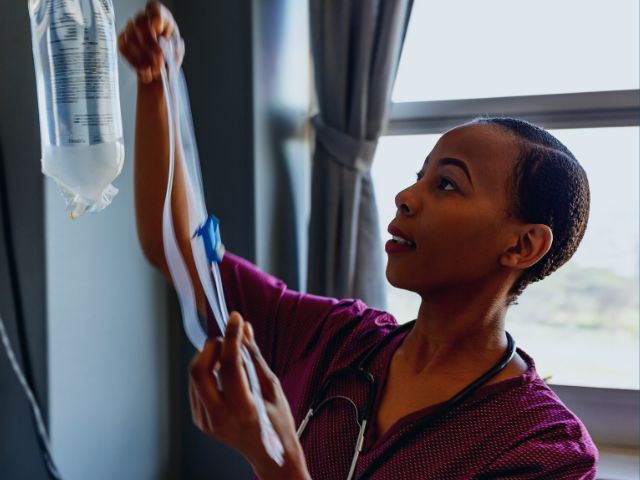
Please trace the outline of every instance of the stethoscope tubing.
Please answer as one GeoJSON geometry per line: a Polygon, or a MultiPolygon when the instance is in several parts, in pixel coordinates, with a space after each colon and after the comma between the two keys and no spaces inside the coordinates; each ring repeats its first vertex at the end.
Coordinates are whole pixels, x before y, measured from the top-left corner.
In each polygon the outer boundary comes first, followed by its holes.
{"type": "MultiPolygon", "coordinates": [[[[366,430],[376,399],[375,378],[365,367],[369,360],[384,346],[402,332],[410,328],[415,324],[415,320],[400,326],[381,340],[360,360],[355,368],[351,367],[341,369],[329,375],[323,382],[321,387],[313,398],[308,411],[297,430],[297,435],[300,439],[312,417],[326,404],[327,399],[323,399],[326,392],[334,379],[347,374],[359,376],[365,379],[368,386],[367,402],[362,414],[352,400],[344,396],[335,396],[330,399],[341,398],[348,401],[355,407],[359,432],[347,480],[352,480],[360,453],[363,447],[366,430]]],[[[466,400],[480,387],[503,370],[513,358],[516,352],[516,345],[512,336],[505,331],[508,343],[506,352],[494,366],[443,404],[430,418],[430,422],[441,417],[452,409],[466,400]]],[[[363,473],[360,477],[361,480],[377,462],[373,463],[363,473]]]]}

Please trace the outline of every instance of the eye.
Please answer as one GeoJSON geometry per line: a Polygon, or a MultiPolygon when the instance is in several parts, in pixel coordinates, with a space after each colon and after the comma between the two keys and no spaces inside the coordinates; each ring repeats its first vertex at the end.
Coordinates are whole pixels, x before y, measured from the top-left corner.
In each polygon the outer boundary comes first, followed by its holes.
{"type": "Polygon", "coordinates": [[[418,181],[422,179],[424,175],[423,171],[418,171],[416,174],[416,181],[418,181]]]}
{"type": "MultiPolygon", "coordinates": [[[[439,189],[444,183],[444,185],[448,184],[452,186],[453,188],[452,190],[457,190],[457,188],[455,184],[447,178],[442,176],[438,184],[439,189]]],[[[440,188],[443,190],[452,191],[450,190],[452,189],[447,190],[446,188],[440,188]]]]}

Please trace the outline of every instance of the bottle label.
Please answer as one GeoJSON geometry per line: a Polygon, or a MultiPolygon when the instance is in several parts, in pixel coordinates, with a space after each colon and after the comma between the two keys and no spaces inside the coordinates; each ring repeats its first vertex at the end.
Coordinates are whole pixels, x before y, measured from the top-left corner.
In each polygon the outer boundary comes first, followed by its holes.
{"type": "Polygon", "coordinates": [[[113,21],[113,10],[110,1],[96,0],[50,0],[46,7],[48,15],[43,19],[46,25],[40,40],[41,58],[48,61],[43,70],[44,88],[51,100],[47,113],[49,140],[52,145],[89,145],[114,141],[122,136],[118,89],[117,60],[115,44],[115,29],[113,21]]]}

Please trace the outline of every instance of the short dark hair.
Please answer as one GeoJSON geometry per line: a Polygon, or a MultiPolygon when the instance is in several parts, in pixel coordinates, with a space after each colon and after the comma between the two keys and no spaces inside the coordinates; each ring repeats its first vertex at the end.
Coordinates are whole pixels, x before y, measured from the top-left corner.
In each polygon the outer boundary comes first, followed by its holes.
{"type": "Polygon", "coordinates": [[[525,270],[510,289],[508,305],[512,305],[529,284],[541,280],[562,266],[573,256],[584,235],[589,217],[590,197],[589,185],[586,173],[569,149],[556,138],[544,129],[524,120],[506,117],[478,117],[471,123],[494,125],[501,127],[513,135],[519,148],[519,155],[509,181],[510,194],[514,200],[512,211],[507,212],[526,223],[536,223],[548,225],[553,233],[553,241],[550,250],[535,264],[525,270]]]}

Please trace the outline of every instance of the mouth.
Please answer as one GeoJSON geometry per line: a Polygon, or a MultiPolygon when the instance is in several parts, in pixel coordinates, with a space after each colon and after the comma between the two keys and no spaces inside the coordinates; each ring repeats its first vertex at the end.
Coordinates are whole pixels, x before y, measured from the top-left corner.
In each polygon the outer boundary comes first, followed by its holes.
{"type": "Polygon", "coordinates": [[[406,245],[411,247],[415,247],[415,243],[398,236],[392,235],[391,241],[397,243],[406,245]]]}
{"type": "Polygon", "coordinates": [[[391,235],[391,239],[386,243],[385,248],[388,254],[389,253],[400,251],[412,250],[416,248],[416,243],[412,241],[409,237],[396,227],[389,224],[388,231],[391,235]]]}

